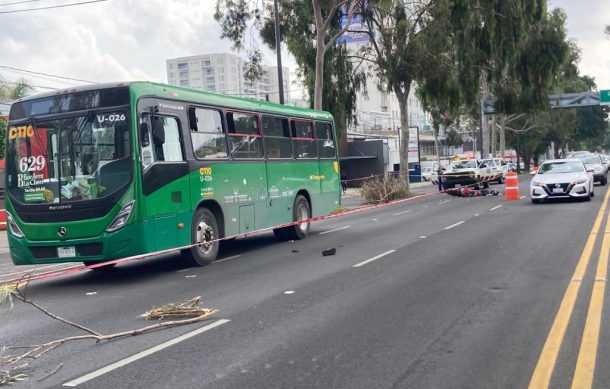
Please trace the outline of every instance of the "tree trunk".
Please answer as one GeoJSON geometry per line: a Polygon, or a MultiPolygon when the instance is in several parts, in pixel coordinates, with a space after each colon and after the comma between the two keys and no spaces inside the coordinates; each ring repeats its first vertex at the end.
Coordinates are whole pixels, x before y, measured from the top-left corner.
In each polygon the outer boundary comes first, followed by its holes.
{"type": "Polygon", "coordinates": [[[504,157],[506,150],[506,136],[505,134],[506,116],[505,114],[502,114],[498,115],[499,122],[499,126],[498,131],[499,135],[500,151],[502,157],[504,157]]]}
{"type": "Polygon", "coordinates": [[[314,90],[314,109],[320,110],[322,109],[323,91],[324,67],[325,50],[324,49],[324,38],[323,34],[318,34],[317,40],[316,55],[315,81],[314,90]]]}
{"type": "Polygon", "coordinates": [[[439,127],[438,123],[435,123],[433,126],[434,135],[434,139],[437,157],[437,161],[439,164],[440,166],[440,152],[438,139],[439,127]]]}
{"type": "Polygon", "coordinates": [[[409,190],[409,168],[408,164],[409,136],[408,109],[408,93],[405,94],[401,93],[397,93],[400,109],[401,136],[400,153],[400,173],[401,177],[405,182],[407,186],[407,190],[409,190]]]}
{"type": "Polygon", "coordinates": [[[496,120],[495,115],[494,115],[491,121],[490,129],[491,135],[491,148],[490,150],[492,154],[492,157],[496,157],[497,153],[497,139],[496,120]]]}

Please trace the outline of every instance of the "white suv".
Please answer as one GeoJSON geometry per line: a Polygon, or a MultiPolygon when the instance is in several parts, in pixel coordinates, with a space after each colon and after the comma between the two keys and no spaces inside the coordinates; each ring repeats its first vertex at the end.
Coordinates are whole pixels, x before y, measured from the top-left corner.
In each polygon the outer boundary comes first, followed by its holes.
{"type": "Polygon", "coordinates": [[[482,160],[479,166],[481,171],[481,175],[486,179],[490,181],[495,181],[500,184],[502,184],[505,177],[509,170],[508,164],[501,158],[488,158],[482,160]]]}

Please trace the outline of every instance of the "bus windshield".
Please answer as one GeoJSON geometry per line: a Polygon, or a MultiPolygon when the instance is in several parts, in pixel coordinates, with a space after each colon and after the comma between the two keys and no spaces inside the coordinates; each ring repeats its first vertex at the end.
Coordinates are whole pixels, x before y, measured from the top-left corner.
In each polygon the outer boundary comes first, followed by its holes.
{"type": "Polygon", "coordinates": [[[12,199],[21,203],[35,204],[56,203],[60,204],[102,198],[110,195],[128,184],[131,178],[131,157],[129,115],[128,110],[102,111],[90,110],[82,115],[49,119],[41,119],[23,124],[11,125],[8,130],[8,143],[6,160],[7,188],[12,199]]]}

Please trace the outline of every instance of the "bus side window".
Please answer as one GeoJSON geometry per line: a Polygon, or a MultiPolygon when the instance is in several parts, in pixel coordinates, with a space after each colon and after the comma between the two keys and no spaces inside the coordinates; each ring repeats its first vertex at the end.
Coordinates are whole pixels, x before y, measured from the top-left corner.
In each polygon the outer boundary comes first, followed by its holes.
{"type": "Polygon", "coordinates": [[[316,138],[318,154],[320,158],[335,158],[336,154],[336,150],[334,141],[333,136],[332,126],[330,123],[322,122],[316,122],[316,138]]]}
{"type": "Polygon", "coordinates": [[[269,159],[291,159],[293,156],[293,149],[290,134],[288,120],[284,118],[268,116],[264,115],[262,118],[263,132],[266,157],[269,159]]]}
{"type": "Polygon", "coordinates": [[[292,120],[292,133],[295,153],[297,158],[302,159],[312,159],[317,158],[316,142],[315,142],[312,123],[308,121],[298,120],[292,120]]]}
{"type": "Polygon", "coordinates": [[[195,157],[198,159],[224,159],[228,156],[225,136],[222,123],[222,117],[220,112],[216,110],[191,107],[189,110],[189,117],[191,132],[191,137],[193,145],[195,157]]]}
{"type": "Polygon", "coordinates": [[[263,157],[262,142],[258,124],[257,116],[253,114],[236,113],[230,112],[226,113],[229,139],[229,145],[233,158],[238,159],[245,159],[254,158],[258,159],[263,157]]]}

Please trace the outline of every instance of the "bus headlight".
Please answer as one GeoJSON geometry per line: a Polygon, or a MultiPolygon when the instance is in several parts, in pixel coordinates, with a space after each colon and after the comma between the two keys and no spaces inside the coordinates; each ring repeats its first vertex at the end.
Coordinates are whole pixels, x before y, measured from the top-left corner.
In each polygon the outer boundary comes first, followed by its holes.
{"type": "Polygon", "coordinates": [[[22,238],[26,235],[22,232],[14,220],[11,214],[7,212],[6,214],[7,218],[7,222],[10,231],[15,237],[22,238]]]}
{"type": "Polygon", "coordinates": [[[135,204],[135,201],[131,201],[130,203],[126,204],[112,221],[107,228],[105,232],[113,232],[125,226],[128,221],[135,204]]]}

